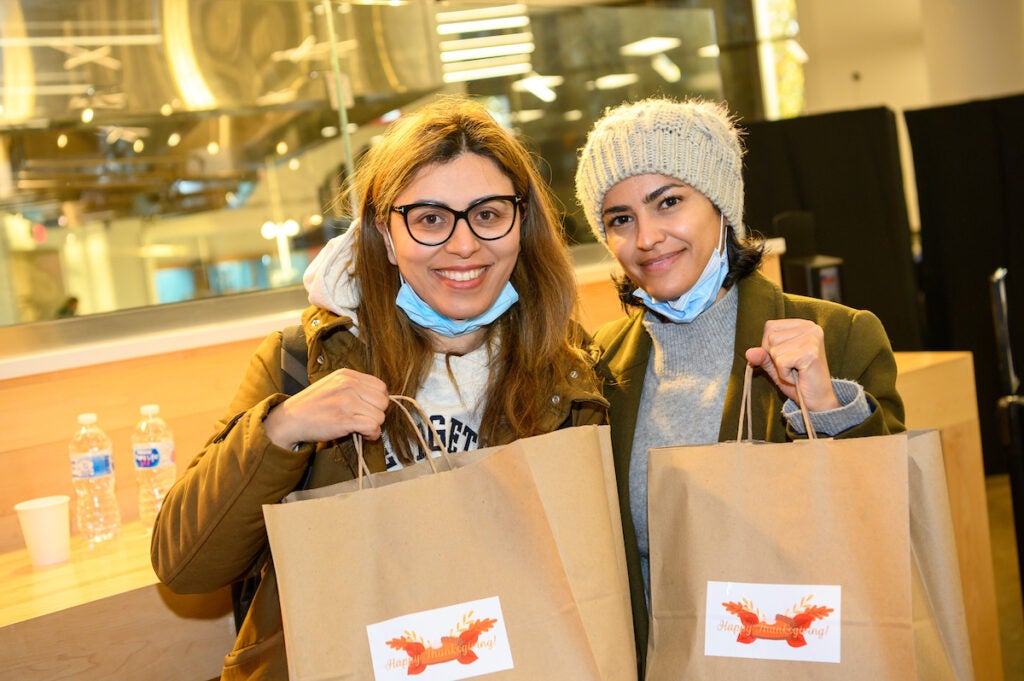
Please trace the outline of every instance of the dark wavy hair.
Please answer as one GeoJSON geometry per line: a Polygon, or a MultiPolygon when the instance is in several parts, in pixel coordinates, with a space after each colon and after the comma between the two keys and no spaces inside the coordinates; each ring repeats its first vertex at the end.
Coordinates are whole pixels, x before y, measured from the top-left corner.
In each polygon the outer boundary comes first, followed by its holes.
{"type": "MultiPolygon", "coordinates": [[[[765,248],[765,237],[761,233],[749,230],[746,238],[742,242],[737,238],[732,227],[728,225],[726,237],[726,247],[729,264],[729,269],[722,287],[728,290],[739,281],[753,273],[760,267],[765,248]]],[[[632,309],[643,306],[643,302],[632,293],[639,287],[626,273],[613,276],[617,295],[624,309],[628,312],[632,309]]]]}

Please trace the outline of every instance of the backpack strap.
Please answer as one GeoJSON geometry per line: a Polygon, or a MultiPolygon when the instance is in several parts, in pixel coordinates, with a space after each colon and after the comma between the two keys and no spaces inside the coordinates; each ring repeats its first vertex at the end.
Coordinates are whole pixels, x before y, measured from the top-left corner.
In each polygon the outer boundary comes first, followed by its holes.
{"type": "MultiPolygon", "coordinates": [[[[293,325],[282,330],[281,362],[282,370],[282,392],[289,395],[294,395],[310,384],[307,366],[308,352],[303,327],[299,325],[293,325]]],[[[308,465],[296,489],[305,489],[308,484],[312,469],[313,458],[311,457],[308,465]]]]}
{"type": "Polygon", "coordinates": [[[282,392],[289,395],[294,395],[310,384],[307,367],[308,356],[304,331],[301,325],[293,325],[282,330],[281,362],[282,370],[282,392]]]}

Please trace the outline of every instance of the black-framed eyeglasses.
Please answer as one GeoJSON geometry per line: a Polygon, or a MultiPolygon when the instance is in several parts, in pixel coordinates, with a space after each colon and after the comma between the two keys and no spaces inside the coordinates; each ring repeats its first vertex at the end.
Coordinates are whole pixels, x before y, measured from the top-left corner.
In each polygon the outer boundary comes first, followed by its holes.
{"type": "Polygon", "coordinates": [[[440,246],[450,239],[459,220],[465,220],[471,231],[478,239],[489,241],[497,240],[505,236],[512,230],[518,210],[524,199],[516,195],[496,195],[479,199],[461,212],[444,205],[426,202],[395,206],[391,210],[402,215],[409,234],[417,243],[427,246],[440,246]]]}

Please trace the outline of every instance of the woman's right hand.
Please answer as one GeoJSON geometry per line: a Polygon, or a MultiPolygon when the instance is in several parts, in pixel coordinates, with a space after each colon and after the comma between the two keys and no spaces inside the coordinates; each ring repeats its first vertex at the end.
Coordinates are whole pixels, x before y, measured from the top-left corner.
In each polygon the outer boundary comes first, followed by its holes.
{"type": "Polygon", "coordinates": [[[387,386],[379,378],[345,368],[338,370],[315,382],[270,410],[264,422],[266,433],[274,444],[290,449],[303,442],[324,442],[356,433],[370,440],[379,439],[389,401],[387,386]]]}

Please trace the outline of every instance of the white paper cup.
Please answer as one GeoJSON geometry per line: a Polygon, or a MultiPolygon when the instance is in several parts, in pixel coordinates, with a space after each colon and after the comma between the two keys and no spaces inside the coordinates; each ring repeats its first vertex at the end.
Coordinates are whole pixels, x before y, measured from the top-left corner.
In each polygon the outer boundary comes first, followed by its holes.
{"type": "Polygon", "coordinates": [[[51,565],[67,561],[70,554],[69,495],[59,495],[33,499],[17,503],[15,508],[32,564],[37,567],[51,565]]]}

